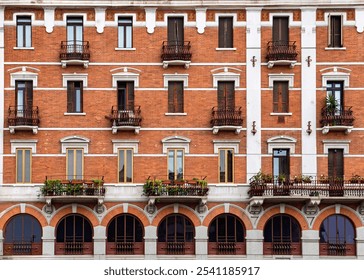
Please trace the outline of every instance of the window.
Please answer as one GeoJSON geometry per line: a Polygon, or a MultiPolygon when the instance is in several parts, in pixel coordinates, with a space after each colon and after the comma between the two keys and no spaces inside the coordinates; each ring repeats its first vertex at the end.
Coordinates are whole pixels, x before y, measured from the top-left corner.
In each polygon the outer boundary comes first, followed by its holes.
{"type": "Polygon", "coordinates": [[[347,255],[355,255],[355,248],[356,244],[355,239],[355,228],[351,221],[347,217],[338,214],[334,214],[326,218],[322,223],[320,227],[319,233],[320,237],[320,255],[338,255],[342,256],[347,255]]]}
{"type": "Polygon", "coordinates": [[[273,112],[278,113],[288,113],[289,111],[289,100],[288,85],[288,81],[274,81],[273,84],[273,112]]]}
{"type": "Polygon", "coordinates": [[[183,17],[168,17],[168,26],[167,30],[168,34],[167,35],[168,41],[168,45],[183,45],[184,43],[184,30],[183,17]]]}
{"type": "Polygon", "coordinates": [[[27,48],[31,47],[32,43],[31,21],[31,17],[29,16],[17,16],[17,47],[22,48],[27,48]]]}
{"type": "Polygon", "coordinates": [[[273,149],[273,175],[276,182],[277,179],[280,184],[282,181],[289,180],[290,172],[289,149],[273,149]]]}
{"type": "Polygon", "coordinates": [[[333,15],[329,16],[329,39],[328,46],[334,48],[339,48],[343,47],[342,36],[342,16],[340,15],[333,15]]]}
{"type": "Polygon", "coordinates": [[[182,180],[184,175],[184,150],[182,149],[168,149],[168,179],[171,180],[182,180]]]}
{"type": "Polygon", "coordinates": [[[83,111],[83,83],[80,81],[68,81],[67,84],[67,112],[70,113],[82,113],[83,111]]]}
{"type": "Polygon", "coordinates": [[[118,47],[121,48],[132,48],[132,23],[133,25],[132,18],[130,17],[119,17],[118,20],[118,47]]]}
{"type": "Polygon", "coordinates": [[[184,112],[183,95],[183,82],[181,81],[169,81],[168,84],[168,112],[171,113],[182,113],[184,112]]]}
{"type": "Polygon", "coordinates": [[[228,183],[233,182],[234,178],[233,177],[233,163],[234,153],[233,149],[220,149],[219,152],[219,182],[222,183],[228,183]]]}
{"type": "Polygon", "coordinates": [[[19,183],[30,183],[31,181],[31,157],[32,153],[31,149],[16,149],[16,182],[19,183]]]}
{"type": "Polygon", "coordinates": [[[336,107],[335,108],[335,114],[340,115],[341,111],[344,106],[343,101],[344,101],[343,94],[344,96],[343,86],[343,82],[341,81],[327,81],[327,86],[326,84],[327,92],[327,100],[329,104],[327,104],[327,105],[336,107]]]}
{"type": "Polygon", "coordinates": [[[273,26],[272,39],[274,43],[274,45],[278,46],[279,45],[288,46],[289,38],[289,17],[273,17],[273,26]]]}
{"type": "Polygon", "coordinates": [[[83,40],[83,18],[81,17],[67,17],[67,40],[69,44],[73,44],[75,48],[77,46],[75,45],[80,45],[83,40]]]}
{"type": "Polygon", "coordinates": [[[233,48],[233,18],[231,17],[219,17],[218,38],[219,39],[218,43],[218,47],[221,48],[233,48]]]}
{"type": "Polygon", "coordinates": [[[16,116],[19,117],[23,117],[32,119],[33,94],[33,85],[32,81],[16,81],[16,116]]]}
{"type": "Polygon", "coordinates": [[[218,107],[220,110],[233,109],[235,108],[235,84],[233,81],[223,82],[219,81],[218,84],[218,107]]]}
{"type": "Polygon", "coordinates": [[[117,91],[118,97],[117,95],[118,101],[118,109],[119,111],[123,111],[127,110],[130,111],[134,111],[134,82],[119,82],[121,81],[117,82],[117,91]]]}
{"type": "Polygon", "coordinates": [[[69,148],[71,149],[67,149],[67,178],[68,180],[77,179],[82,179],[83,177],[83,149],[75,149],[69,148]]]}
{"type": "Polygon", "coordinates": [[[328,174],[329,178],[335,179],[336,183],[336,184],[343,179],[344,173],[344,156],[343,158],[344,150],[342,149],[328,149],[328,174]]]}
{"type": "Polygon", "coordinates": [[[133,181],[133,150],[131,149],[119,149],[118,152],[118,177],[119,182],[124,183],[133,181]]]}

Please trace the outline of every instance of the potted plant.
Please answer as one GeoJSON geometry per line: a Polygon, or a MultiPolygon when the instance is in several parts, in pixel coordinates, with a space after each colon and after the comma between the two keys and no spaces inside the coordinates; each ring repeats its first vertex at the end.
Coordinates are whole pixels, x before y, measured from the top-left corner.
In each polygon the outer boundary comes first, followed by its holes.
{"type": "Polygon", "coordinates": [[[284,183],[286,180],[286,175],[282,173],[280,173],[277,178],[277,179],[279,183],[280,184],[284,183]]]}
{"type": "Polygon", "coordinates": [[[355,174],[357,175],[353,175],[350,179],[350,181],[349,179],[350,183],[355,184],[359,183],[363,180],[362,179],[359,175],[355,174]]]}
{"type": "Polygon", "coordinates": [[[60,180],[46,180],[44,184],[41,188],[40,190],[42,195],[46,196],[55,195],[61,195],[61,194],[63,187],[60,180]]]}
{"type": "Polygon", "coordinates": [[[326,96],[326,108],[327,112],[331,115],[334,115],[336,112],[338,108],[339,104],[334,94],[331,93],[326,96]]]}

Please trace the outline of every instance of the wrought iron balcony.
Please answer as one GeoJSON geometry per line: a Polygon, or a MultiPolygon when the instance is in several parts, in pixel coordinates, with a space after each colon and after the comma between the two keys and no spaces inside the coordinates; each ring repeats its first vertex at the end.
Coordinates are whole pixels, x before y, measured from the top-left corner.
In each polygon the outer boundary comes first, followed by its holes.
{"type": "Polygon", "coordinates": [[[236,134],[239,134],[242,129],[243,121],[241,107],[231,108],[224,108],[222,109],[217,107],[213,107],[212,110],[212,115],[211,124],[213,128],[213,134],[217,134],[219,130],[234,130],[236,134]]]}
{"type": "Polygon", "coordinates": [[[297,54],[296,48],[295,41],[269,41],[268,43],[267,52],[268,68],[271,68],[275,65],[289,65],[292,69],[297,61],[297,57],[298,53],[297,54]]]}
{"type": "Polygon", "coordinates": [[[30,242],[24,241],[17,241],[19,242],[8,243],[4,243],[4,255],[41,255],[42,253],[42,243],[40,242],[34,242],[28,241],[30,242]]]}
{"type": "Polygon", "coordinates": [[[61,43],[60,60],[61,58],[62,67],[64,68],[68,65],[83,65],[86,69],[88,66],[90,58],[89,43],[88,41],[80,41],[74,40],[76,41],[62,41],[61,43]]]}
{"type": "Polygon", "coordinates": [[[355,256],[356,254],[356,244],[348,244],[344,241],[340,242],[339,240],[333,240],[335,241],[324,242],[320,242],[320,248],[319,246],[320,254],[320,255],[331,256],[355,256]]]}
{"type": "Polygon", "coordinates": [[[65,242],[56,242],[55,245],[55,254],[58,255],[92,255],[93,253],[93,244],[92,242],[72,241],[69,241],[65,242]]]}
{"type": "Polygon", "coordinates": [[[246,246],[245,242],[240,242],[228,241],[224,242],[221,241],[217,242],[209,242],[208,245],[208,249],[209,255],[245,255],[246,253],[246,246]]]}
{"type": "Polygon", "coordinates": [[[112,134],[116,134],[118,130],[134,130],[135,134],[139,134],[140,126],[142,118],[141,117],[141,113],[140,106],[136,106],[132,108],[124,110],[119,110],[117,106],[113,106],[111,110],[111,114],[105,117],[111,121],[112,129],[112,134]]]}
{"type": "Polygon", "coordinates": [[[8,122],[10,133],[15,133],[16,130],[29,130],[33,131],[34,134],[37,134],[39,122],[39,110],[37,106],[29,108],[28,108],[24,106],[10,106],[8,110],[8,122]]]}
{"type": "Polygon", "coordinates": [[[124,241],[126,242],[107,242],[107,254],[112,255],[143,255],[144,253],[144,242],[131,242],[124,241]]]}
{"type": "Polygon", "coordinates": [[[299,242],[295,242],[285,241],[283,242],[264,242],[263,249],[263,254],[266,255],[301,255],[301,243],[299,242]]]}
{"type": "Polygon", "coordinates": [[[76,179],[60,179],[60,177],[54,179],[50,179],[53,177],[46,177],[46,180],[43,186],[40,187],[40,193],[46,200],[47,205],[46,211],[52,212],[52,206],[51,208],[52,201],[63,202],[93,201],[97,201],[97,211],[104,211],[102,206],[105,194],[105,190],[103,177],[100,179],[94,179],[97,177],[90,176],[91,179],[87,179],[84,177],[76,179]]]}
{"type": "Polygon", "coordinates": [[[208,191],[207,183],[204,179],[200,180],[193,179],[191,180],[169,180],[147,179],[147,180],[143,187],[143,195],[149,197],[148,210],[150,213],[154,213],[156,200],[160,201],[179,202],[198,202],[198,211],[203,212],[207,201],[207,197],[208,191]]]}
{"type": "Polygon", "coordinates": [[[157,253],[163,255],[190,255],[195,254],[195,246],[194,242],[186,242],[183,241],[179,242],[158,242],[157,245],[157,253]]]}
{"type": "Polygon", "coordinates": [[[320,122],[323,128],[322,132],[323,134],[327,134],[330,130],[333,131],[345,131],[346,134],[350,133],[352,128],[353,128],[354,119],[353,114],[352,107],[347,107],[331,109],[325,106],[321,110],[321,118],[320,122]]]}
{"type": "Polygon", "coordinates": [[[189,66],[191,62],[191,55],[192,57],[191,50],[190,51],[191,46],[189,41],[182,42],[176,41],[165,41],[163,42],[162,51],[162,56],[161,56],[163,64],[163,68],[167,68],[170,65],[184,65],[185,68],[189,68],[189,66]]]}

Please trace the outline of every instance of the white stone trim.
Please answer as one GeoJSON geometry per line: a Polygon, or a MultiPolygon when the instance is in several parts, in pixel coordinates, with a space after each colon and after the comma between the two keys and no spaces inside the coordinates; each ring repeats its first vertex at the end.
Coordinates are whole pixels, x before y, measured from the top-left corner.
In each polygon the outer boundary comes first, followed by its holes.
{"type": "Polygon", "coordinates": [[[173,74],[163,74],[164,78],[164,87],[167,88],[168,86],[168,82],[171,81],[181,81],[183,82],[183,86],[184,88],[188,87],[188,78],[189,74],[180,74],[177,73],[173,74]]]}
{"type": "Polygon", "coordinates": [[[235,51],[238,49],[234,47],[232,48],[215,48],[216,51],[235,51]]]}
{"type": "Polygon", "coordinates": [[[300,21],[293,21],[293,12],[270,12],[269,15],[269,20],[268,22],[264,21],[261,22],[261,25],[264,26],[272,27],[273,25],[273,17],[287,17],[289,18],[289,22],[288,23],[289,27],[298,26],[302,25],[300,21]]]}
{"type": "Polygon", "coordinates": [[[53,31],[55,19],[55,8],[53,7],[44,7],[44,25],[46,28],[46,32],[48,33],[52,33],[53,31]]]}
{"type": "Polygon", "coordinates": [[[274,73],[272,74],[268,74],[269,80],[269,87],[273,87],[274,82],[277,81],[288,81],[289,87],[292,88],[294,87],[294,74],[284,74],[282,73],[278,74],[274,73]]]}
{"type": "Polygon", "coordinates": [[[272,116],[292,116],[292,112],[284,113],[277,113],[273,112],[269,114],[272,116]]]}
{"type": "Polygon", "coordinates": [[[10,141],[11,145],[11,153],[14,154],[16,153],[16,149],[21,148],[27,148],[32,150],[32,154],[36,154],[36,147],[38,140],[15,139],[11,139],[10,141]]]}
{"type": "Polygon", "coordinates": [[[106,8],[101,7],[97,7],[96,9],[95,7],[95,26],[97,30],[98,33],[102,33],[104,32],[105,22],[105,14],[106,8]]]}
{"type": "Polygon", "coordinates": [[[61,139],[60,138],[61,146],[61,151],[64,155],[66,152],[67,148],[81,148],[84,150],[84,154],[88,154],[88,146],[90,142],[90,139],[80,136],[68,136],[61,139]]]}
{"type": "Polygon", "coordinates": [[[157,8],[151,8],[147,7],[149,8],[145,8],[146,16],[146,24],[147,32],[150,34],[154,33],[154,31],[156,24],[156,12],[157,8]]]}
{"type": "Polygon", "coordinates": [[[86,116],[86,113],[85,112],[79,113],[74,113],[66,112],[65,111],[64,116],[86,116]]]}
{"type": "Polygon", "coordinates": [[[240,140],[213,140],[214,148],[214,154],[218,154],[220,148],[221,149],[233,149],[234,151],[234,155],[239,154],[239,148],[240,140]]]}
{"type": "Polygon", "coordinates": [[[185,154],[189,154],[189,145],[191,141],[189,138],[181,136],[176,136],[167,137],[161,140],[163,145],[163,154],[166,154],[168,150],[168,149],[175,148],[179,148],[184,149],[185,154]]]}
{"type": "Polygon", "coordinates": [[[63,78],[63,87],[67,88],[67,85],[68,81],[82,81],[83,85],[83,87],[87,87],[88,85],[88,74],[86,73],[76,74],[78,73],[75,73],[71,74],[62,74],[63,78]]]}
{"type": "MultiPolygon", "coordinates": [[[[127,67],[120,67],[122,68],[118,68],[110,70],[110,72],[112,72],[117,71],[122,69],[123,71],[112,74],[112,87],[115,88],[117,87],[117,82],[120,81],[124,82],[125,81],[130,81],[134,82],[134,86],[135,88],[139,87],[139,74],[135,72],[142,72],[141,71],[141,70],[135,68],[127,67]],[[130,72],[133,71],[135,71],[134,72],[130,72]]],[[[124,50],[128,50],[130,49],[126,49],[124,50]]]]}
{"type": "Polygon", "coordinates": [[[329,16],[342,16],[342,25],[345,26],[354,26],[355,24],[355,22],[353,21],[348,21],[347,18],[347,13],[345,12],[325,12],[324,15],[324,21],[317,21],[317,26],[329,26],[330,24],[329,20],[329,16]]]}
{"type": "Polygon", "coordinates": [[[32,47],[13,47],[14,50],[33,50],[36,48],[32,47]]]}
{"type": "Polygon", "coordinates": [[[281,136],[274,137],[270,138],[267,140],[268,146],[268,154],[273,154],[273,149],[289,149],[290,151],[290,155],[295,154],[295,146],[297,141],[296,139],[292,137],[286,136],[281,135],[281,136]]]}
{"type": "MultiPolygon", "coordinates": [[[[11,87],[15,87],[16,81],[24,81],[24,80],[33,82],[33,87],[37,87],[38,83],[38,75],[37,73],[26,71],[29,69],[31,69],[39,72],[39,70],[35,68],[23,66],[24,67],[21,67],[22,70],[18,72],[10,73],[10,85],[11,87]]],[[[10,71],[14,69],[11,69],[7,71],[10,71]]]]}
{"type": "Polygon", "coordinates": [[[133,153],[136,154],[138,154],[138,148],[139,140],[122,140],[116,139],[118,140],[112,140],[113,146],[113,153],[116,154],[117,154],[119,149],[133,149],[133,153]]]}
{"type": "Polygon", "coordinates": [[[342,81],[344,82],[344,86],[345,88],[349,87],[350,83],[350,74],[351,70],[346,68],[340,67],[334,66],[336,67],[331,67],[320,70],[322,77],[322,87],[325,88],[327,87],[327,82],[330,81],[342,81]],[[330,71],[328,72],[323,72],[325,71],[330,71]],[[347,72],[342,72],[345,71],[347,72]]]}
{"type": "Polygon", "coordinates": [[[351,141],[352,140],[322,140],[323,146],[323,150],[324,154],[328,154],[328,150],[331,149],[342,149],[344,150],[344,154],[349,154],[349,148],[351,141]]]}
{"type": "Polygon", "coordinates": [[[358,33],[362,33],[364,30],[364,9],[360,8],[356,8],[355,11],[355,24],[358,33]]]}
{"type": "Polygon", "coordinates": [[[241,72],[241,70],[236,68],[226,67],[221,67],[223,68],[219,68],[211,70],[213,77],[213,87],[216,88],[218,87],[218,82],[223,81],[233,81],[235,84],[235,88],[240,87],[240,75],[241,74],[232,72],[233,71],[241,72]]]}
{"type": "Polygon", "coordinates": [[[197,8],[195,9],[196,13],[196,27],[199,34],[203,34],[205,30],[206,24],[206,14],[207,8],[197,8]]]}

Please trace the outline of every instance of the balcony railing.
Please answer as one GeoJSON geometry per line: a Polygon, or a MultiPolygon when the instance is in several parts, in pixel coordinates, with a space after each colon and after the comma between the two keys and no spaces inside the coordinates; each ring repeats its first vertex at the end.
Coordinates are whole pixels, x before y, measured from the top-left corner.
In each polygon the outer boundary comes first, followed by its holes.
{"type": "Polygon", "coordinates": [[[181,181],[175,180],[152,180],[148,179],[146,183],[145,183],[143,187],[143,191],[144,195],[149,196],[193,196],[197,197],[206,196],[208,192],[207,182],[203,180],[185,180],[181,181]]]}
{"type": "Polygon", "coordinates": [[[334,241],[332,242],[320,242],[320,255],[331,256],[355,256],[356,254],[356,249],[355,251],[356,244],[348,244],[344,242],[334,241]]]}
{"type": "Polygon", "coordinates": [[[134,242],[130,241],[130,242],[127,241],[123,242],[120,241],[116,242],[107,242],[107,254],[118,255],[140,255],[144,254],[144,242],[134,242]]]}
{"type": "Polygon", "coordinates": [[[37,129],[39,124],[39,110],[37,106],[36,106],[29,108],[22,106],[10,106],[8,110],[8,122],[9,128],[11,133],[14,133],[16,129],[17,130],[33,130],[33,133],[37,133],[37,129]]]}
{"type": "Polygon", "coordinates": [[[167,255],[190,255],[195,254],[195,247],[194,242],[190,242],[178,241],[176,242],[158,242],[157,245],[157,252],[158,254],[167,255]]]}
{"type": "Polygon", "coordinates": [[[268,41],[267,53],[268,67],[272,67],[276,64],[279,65],[291,65],[291,67],[293,67],[295,62],[296,62],[298,53],[297,54],[296,48],[295,41],[270,41],[269,43],[268,41]]]}
{"type": "Polygon", "coordinates": [[[242,128],[243,120],[241,107],[231,108],[225,108],[221,109],[213,106],[212,111],[212,115],[211,124],[214,130],[213,133],[215,134],[220,130],[228,130],[232,129],[236,131],[236,133],[239,133],[242,128]]]}
{"type": "Polygon", "coordinates": [[[364,180],[355,179],[345,180],[334,178],[329,178],[325,177],[320,179],[310,179],[306,181],[296,180],[285,180],[283,183],[276,180],[264,181],[266,180],[251,180],[249,193],[251,197],[259,196],[264,197],[285,196],[292,197],[318,197],[322,198],[333,197],[351,197],[358,198],[362,197],[364,200],[364,180]]]}
{"type": "Polygon", "coordinates": [[[93,253],[93,242],[85,242],[79,241],[81,242],[75,241],[69,241],[65,242],[56,242],[55,247],[55,254],[58,255],[92,255],[93,253]]]}
{"type": "Polygon", "coordinates": [[[354,119],[353,114],[352,107],[337,108],[333,110],[325,106],[321,110],[321,119],[320,123],[324,128],[323,133],[326,134],[330,129],[335,130],[348,130],[349,128],[349,133],[353,125],[354,119]],[[341,127],[342,129],[339,128],[341,127]]]}
{"type": "Polygon", "coordinates": [[[40,242],[35,242],[17,241],[19,242],[8,243],[4,243],[4,255],[41,255],[42,253],[42,243],[40,242]]]}
{"type": "Polygon", "coordinates": [[[301,255],[301,243],[299,242],[295,242],[285,241],[283,242],[264,242],[263,249],[263,254],[266,255],[301,255]]]}
{"type": "Polygon", "coordinates": [[[115,135],[118,130],[135,130],[135,133],[139,133],[139,131],[142,119],[141,116],[141,111],[140,106],[135,106],[132,108],[124,110],[119,110],[117,106],[113,106],[111,110],[111,114],[105,117],[111,121],[113,135],[114,133],[115,135]]]}
{"type": "Polygon", "coordinates": [[[103,178],[101,179],[49,179],[47,176],[44,185],[40,189],[41,194],[46,197],[62,197],[71,196],[97,197],[105,195],[105,190],[103,178]]]}
{"type": "Polygon", "coordinates": [[[90,60],[89,43],[88,41],[62,41],[61,44],[61,51],[60,56],[61,60],[90,60]]]}
{"type": "Polygon", "coordinates": [[[187,68],[188,68],[191,61],[191,55],[192,57],[191,49],[190,51],[191,46],[189,41],[182,42],[176,41],[164,41],[163,43],[162,50],[162,54],[161,56],[163,64],[163,67],[166,68],[170,65],[183,65],[187,68]]]}
{"type": "Polygon", "coordinates": [[[246,247],[245,242],[240,242],[228,241],[224,242],[221,241],[217,242],[209,242],[208,245],[208,254],[211,255],[245,255],[246,253],[246,247]]]}

